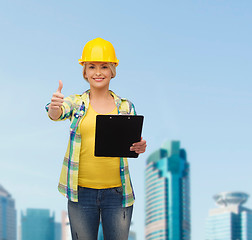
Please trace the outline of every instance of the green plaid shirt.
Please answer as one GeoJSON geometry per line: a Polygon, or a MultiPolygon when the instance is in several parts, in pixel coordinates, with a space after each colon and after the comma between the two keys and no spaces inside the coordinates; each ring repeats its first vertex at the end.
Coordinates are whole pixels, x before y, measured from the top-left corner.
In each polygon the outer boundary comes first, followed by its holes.
{"type": "MultiPolygon", "coordinates": [[[[64,159],[59,181],[58,188],[59,192],[61,193],[70,200],[74,202],[78,202],[78,179],[79,159],[81,144],[80,124],[81,120],[85,117],[85,114],[89,105],[89,94],[90,90],[88,90],[81,95],[71,95],[65,98],[62,108],[62,114],[59,119],[53,121],[59,121],[69,119],[70,121],[70,135],[67,150],[64,159]]],[[[135,198],[133,189],[130,177],[127,158],[120,157],[120,176],[123,189],[123,195],[122,206],[127,207],[133,205],[135,198]]],[[[124,114],[136,115],[135,106],[128,100],[120,97],[110,90],[111,95],[114,97],[115,103],[117,107],[118,114],[124,114]]],[[[48,113],[50,102],[45,107],[48,113]]]]}

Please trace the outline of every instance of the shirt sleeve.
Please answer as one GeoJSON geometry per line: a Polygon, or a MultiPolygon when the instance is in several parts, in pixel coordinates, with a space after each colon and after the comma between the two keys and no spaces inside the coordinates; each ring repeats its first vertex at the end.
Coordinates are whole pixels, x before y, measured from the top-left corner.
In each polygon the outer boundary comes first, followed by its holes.
{"type": "Polygon", "coordinates": [[[71,119],[72,114],[74,106],[74,103],[75,95],[71,95],[65,98],[64,99],[63,105],[61,106],[62,112],[61,116],[57,119],[55,120],[50,117],[48,113],[49,109],[49,107],[50,103],[48,103],[45,107],[46,110],[49,118],[54,121],[60,121],[68,119],[71,119]]]}
{"type": "Polygon", "coordinates": [[[130,115],[137,115],[134,104],[133,103],[129,101],[130,111],[130,115]]]}

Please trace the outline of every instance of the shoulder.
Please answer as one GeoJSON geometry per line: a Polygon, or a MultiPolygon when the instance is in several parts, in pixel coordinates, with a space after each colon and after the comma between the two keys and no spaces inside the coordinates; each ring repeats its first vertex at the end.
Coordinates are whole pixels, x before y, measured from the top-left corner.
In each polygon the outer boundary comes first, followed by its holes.
{"type": "Polygon", "coordinates": [[[89,89],[85,91],[81,94],[73,94],[68,96],[67,98],[68,98],[74,101],[80,101],[84,99],[82,98],[86,98],[90,95],[88,94],[90,91],[90,89],[89,89]]]}
{"type": "Polygon", "coordinates": [[[128,104],[132,105],[133,104],[129,99],[121,97],[113,92],[113,91],[110,90],[110,92],[113,96],[115,99],[115,100],[120,101],[122,102],[120,103],[128,104]]]}
{"type": "Polygon", "coordinates": [[[121,98],[122,105],[123,104],[127,104],[132,107],[133,106],[134,106],[133,102],[126,98],[121,98]]]}
{"type": "Polygon", "coordinates": [[[133,103],[133,102],[126,98],[121,98],[121,109],[125,111],[129,114],[134,114],[135,116],[135,107],[133,103]]]}

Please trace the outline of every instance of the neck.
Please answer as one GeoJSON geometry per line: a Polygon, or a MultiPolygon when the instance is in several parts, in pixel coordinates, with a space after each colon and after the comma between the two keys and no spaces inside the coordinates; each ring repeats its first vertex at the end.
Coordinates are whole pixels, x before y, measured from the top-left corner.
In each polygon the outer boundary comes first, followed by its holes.
{"type": "Polygon", "coordinates": [[[102,101],[106,100],[111,98],[111,96],[108,88],[103,88],[99,89],[91,87],[90,88],[90,94],[89,96],[91,101],[95,100],[102,101]]]}

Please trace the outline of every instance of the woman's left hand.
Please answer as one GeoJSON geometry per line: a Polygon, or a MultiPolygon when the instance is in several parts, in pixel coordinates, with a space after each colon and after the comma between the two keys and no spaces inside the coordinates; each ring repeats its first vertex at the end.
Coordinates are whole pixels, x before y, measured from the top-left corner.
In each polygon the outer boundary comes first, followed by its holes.
{"type": "Polygon", "coordinates": [[[144,153],[146,149],[146,147],[147,145],[145,140],[141,137],[141,141],[136,143],[133,143],[131,147],[130,146],[130,151],[134,151],[139,154],[140,153],[144,153]]]}

